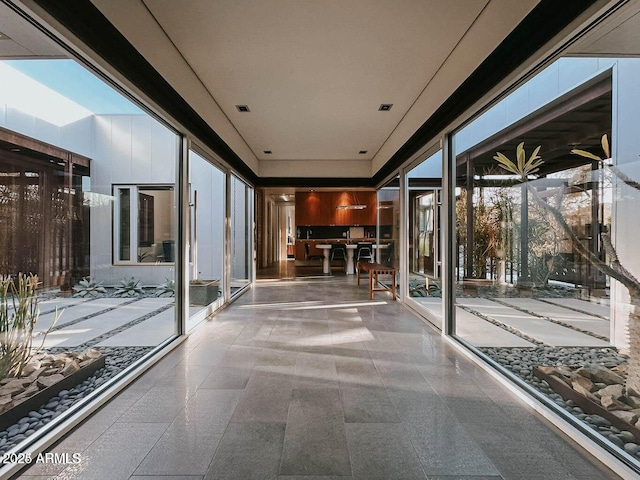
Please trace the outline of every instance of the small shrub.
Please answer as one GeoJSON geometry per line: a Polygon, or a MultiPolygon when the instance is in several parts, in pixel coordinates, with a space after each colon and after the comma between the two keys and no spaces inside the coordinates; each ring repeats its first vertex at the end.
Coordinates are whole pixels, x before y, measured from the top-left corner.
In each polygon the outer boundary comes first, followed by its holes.
{"type": "Polygon", "coordinates": [[[42,344],[36,349],[32,349],[33,333],[40,313],[36,291],[39,278],[35,275],[18,274],[17,279],[17,285],[10,276],[0,276],[0,379],[11,377],[19,378],[24,368],[31,359],[41,348],[48,333],[60,317],[56,309],[54,321],[52,325],[43,336],[42,344]]]}
{"type": "Polygon", "coordinates": [[[156,289],[155,296],[160,297],[175,297],[175,284],[174,280],[166,278],[164,283],[157,286],[156,289]]]}
{"type": "Polygon", "coordinates": [[[425,297],[428,295],[425,283],[422,281],[414,280],[410,280],[409,285],[409,297],[425,297]]]}
{"type": "Polygon", "coordinates": [[[416,280],[410,280],[409,287],[410,297],[426,297],[430,296],[435,297],[442,297],[441,285],[438,283],[431,280],[428,287],[426,286],[425,282],[416,280]]]}
{"type": "Polygon", "coordinates": [[[129,279],[122,279],[119,286],[113,294],[117,297],[132,297],[137,296],[143,294],[142,287],[139,285],[140,281],[134,279],[134,276],[129,279]]]}
{"type": "Polygon", "coordinates": [[[74,293],[74,297],[83,297],[96,296],[99,294],[105,294],[107,293],[104,287],[102,287],[102,282],[98,283],[94,282],[90,278],[84,277],[78,284],[78,285],[73,287],[74,293]]]}

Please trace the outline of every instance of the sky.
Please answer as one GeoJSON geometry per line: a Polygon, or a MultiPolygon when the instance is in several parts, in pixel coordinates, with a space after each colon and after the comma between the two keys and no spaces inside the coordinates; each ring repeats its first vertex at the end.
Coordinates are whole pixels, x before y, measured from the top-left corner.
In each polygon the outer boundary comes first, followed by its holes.
{"type": "Polygon", "coordinates": [[[5,60],[4,63],[30,77],[84,107],[95,114],[140,114],[145,113],[126,98],[75,61],[66,59],[39,60],[5,60]]]}

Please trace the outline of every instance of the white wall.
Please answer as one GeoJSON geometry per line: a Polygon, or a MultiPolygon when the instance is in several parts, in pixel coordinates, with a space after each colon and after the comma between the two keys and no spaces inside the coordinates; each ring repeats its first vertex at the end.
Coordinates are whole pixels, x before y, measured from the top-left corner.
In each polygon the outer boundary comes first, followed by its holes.
{"type": "Polygon", "coordinates": [[[223,279],[225,210],[225,185],[226,181],[224,173],[193,152],[190,152],[190,168],[191,202],[195,199],[193,193],[197,191],[197,219],[196,223],[197,229],[197,263],[193,266],[192,278],[198,276],[202,279],[223,279]]]}
{"type": "Polygon", "coordinates": [[[248,262],[247,247],[248,249],[247,207],[246,196],[247,188],[245,184],[232,176],[231,209],[231,226],[232,230],[231,239],[231,279],[238,280],[243,280],[248,279],[248,262]]]}
{"type": "MultiPolygon", "coordinates": [[[[640,136],[638,126],[638,117],[640,113],[640,59],[626,58],[617,60],[617,69],[614,78],[613,139],[613,158],[618,168],[624,173],[635,180],[640,182],[640,136]]],[[[639,279],[640,277],[640,255],[638,255],[638,239],[640,235],[640,222],[628,220],[638,218],[638,206],[640,202],[640,192],[619,182],[615,183],[617,191],[613,202],[612,235],[621,264],[639,279]]],[[[629,342],[627,327],[629,297],[626,288],[617,282],[612,280],[611,296],[612,300],[611,322],[612,326],[612,337],[618,347],[626,348],[629,342]]]]}
{"type": "MultiPolygon", "coordinates": [[[[91,152],[88,156],[92,159],[91,166],[91,191],[111,197],[113,184],[175,184],[176,157],[178,149],[176,136],[152,118],[145,115],[106,115],[94,117],[95,126],[91,152]]],[[[103,281],[105,285],[116,284],[123,278],[133,276],[145,285],[157,285],[163,282],[165,278],[174,278],[174,265],[136,265],[128,266],[112,264],[112,205],[106,204],[91,209],[91,257],[90,266],[91,276],[98,281],[103,281]]],[[[176,215],[175,207],[172,215],[176,215]]]]}

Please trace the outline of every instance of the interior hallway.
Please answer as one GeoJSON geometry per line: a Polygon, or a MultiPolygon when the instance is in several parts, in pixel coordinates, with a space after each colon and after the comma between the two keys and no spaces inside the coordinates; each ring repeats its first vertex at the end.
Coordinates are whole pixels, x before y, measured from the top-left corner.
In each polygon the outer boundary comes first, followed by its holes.
{"type": "Polygon", "coordinates": [[[23,473],[22,478],[145,479],[152,478],[211,479],[350,480],[452,478],[557,479],[608,479],[617,478],[440,337],[439,333],[383,293],[369,301],[366,286],[356,287],[354,278],[344,277],[258,283],[256,287],[200,328],[171,353],[52,449],[56,452],[83,453],[79,465],[35,465],[23,473]]]}

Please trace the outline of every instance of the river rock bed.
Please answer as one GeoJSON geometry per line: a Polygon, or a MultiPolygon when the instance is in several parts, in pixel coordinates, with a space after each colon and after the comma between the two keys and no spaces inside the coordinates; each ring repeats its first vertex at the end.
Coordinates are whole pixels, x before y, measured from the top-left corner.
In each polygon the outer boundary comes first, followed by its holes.
{"type": "MultiPolygon", "coordinates": [[[[60,392],[37,410],[32,411],[16,423],[0,433],[0,454],[4,453],[43,427],[63,412],[88,395],[98,387],[116,375],[152,349],[152,347],[96,347],[105,357],[105,367],[99,370],[75,387],[60,392]]],[[[61,353],[67,350],[63,348],[48,349],[48,353],[61,353]]]]}
{"type": "Polygon", "coordinates": [[[619,429],[614,426],[606,419],[598,415],[588,415],[571,400],[564,400],[562,396],[554,392],[545,381],[539,379],[533,375],[533,368],[539,366],[579,366],[587,364],[595,364],[610,368],[627,364],[627,358],[619,353],[615,348],[555,347],[545,347],[532,348],[479,348],[482,352],[512,372],[538,391],[544,394],[552,400],[559,406],[623,450],[640,459],[640,445],[631,432],[619,429]]]}

